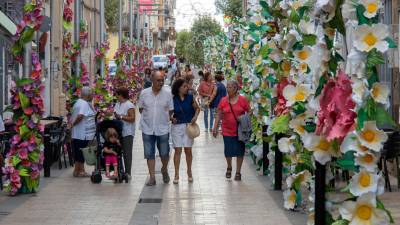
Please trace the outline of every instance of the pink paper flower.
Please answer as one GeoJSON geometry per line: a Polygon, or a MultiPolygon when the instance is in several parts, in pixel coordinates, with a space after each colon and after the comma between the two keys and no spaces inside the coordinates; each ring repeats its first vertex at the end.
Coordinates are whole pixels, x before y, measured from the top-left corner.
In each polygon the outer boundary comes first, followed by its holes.
{"type": "Polygon", "coordinates": [[[337,78],[331,78],[325,85],[320,98],[320,106],[321,110],[317,113],[318,119],[316,134],[326,136],[328,141],[336,139],[342,140],[350,131],[354,130],[354,126],[356,115],[354,109],[356,105],[352,99],[352,92],[351,81],[347,75],[341,70],[340,70],[337,78]]]}

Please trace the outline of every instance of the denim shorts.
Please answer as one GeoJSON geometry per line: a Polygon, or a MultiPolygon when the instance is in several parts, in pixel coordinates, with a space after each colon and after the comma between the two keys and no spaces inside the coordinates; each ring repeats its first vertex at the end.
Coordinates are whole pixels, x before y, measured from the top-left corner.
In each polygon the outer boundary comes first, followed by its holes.
{"type": "Polygon", "coordinates": [[[151,135],[147,135],[143,133],[142,132],[142,136],[144,148],[144,155],[145,159],[155,159],[155,149],[156,145],[159,151],[160,157],[169,157],[169,153],[170,149],[169,144],[169,134],[162,135],[162,136],[151,135]]]}

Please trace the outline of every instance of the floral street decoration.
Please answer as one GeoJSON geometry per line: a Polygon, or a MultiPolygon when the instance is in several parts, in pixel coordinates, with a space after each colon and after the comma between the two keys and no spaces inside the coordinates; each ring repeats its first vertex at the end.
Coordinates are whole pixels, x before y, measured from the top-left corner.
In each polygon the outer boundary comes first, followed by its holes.
{"type": "MultiPolygon", "coordinates": [[[[44,158],[43,151],[43,137],[44,127],[40,124],[40,120],[44,112],[44,104],[42,95],[44,88],[42,81],[41,66],[38,55],[32,51],[32,71],[29,77],[16,80],[11,89],[11,106],[7,109],[13,112],[13,120],[16,125],[15,129],[16,133],[12,138],[10,151],[7,153],[3,170],[6,180],[4,184],[4,190],[11,195],[15,195],[18,193],[28,193],[37,192],[39,188],[40,172],[42,168],[44,158]]],[[[37,0],[26,4],[24,8],[24,15],[23,20],[19,23],[17,31],[15,35],[16,40],[13,47],[13,53],[15,57],[19,62],[23,61],[22,53],[24,50],[24,45],[32,41],[34,34],[39,28],[42,22],[43,16],[41,15],[43,8],[43,1],[37,0]]]]}

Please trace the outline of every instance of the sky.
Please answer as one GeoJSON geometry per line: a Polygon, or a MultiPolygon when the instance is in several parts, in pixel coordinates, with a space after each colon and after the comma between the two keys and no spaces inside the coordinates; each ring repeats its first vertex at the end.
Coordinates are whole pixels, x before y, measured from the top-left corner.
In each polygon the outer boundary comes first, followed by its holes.
{"type": "Polygon", "coordinates": [[[175,13],[176,23],[175,28],[178,32],[184,29],[190,29],[194,19],[200,15],[210,14],[213,17],[223,26],[223,15],[216,15],[216,10],[214,0],[176,0],[176,6],[175,13]]]}

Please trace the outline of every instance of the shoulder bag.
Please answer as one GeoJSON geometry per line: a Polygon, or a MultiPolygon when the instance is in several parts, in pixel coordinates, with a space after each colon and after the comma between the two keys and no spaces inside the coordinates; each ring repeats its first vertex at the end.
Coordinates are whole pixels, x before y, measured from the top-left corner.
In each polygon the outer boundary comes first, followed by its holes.
{"type": "Polygon", "coordinates": [[[96,153],[97,149],[96,138],[93,138],[93,140],[89,142],[88,146],[84,148],[81,148],[81,150],[83,154],[85,161],[87,165],[95,165],[97,160],[96,153]]]}

